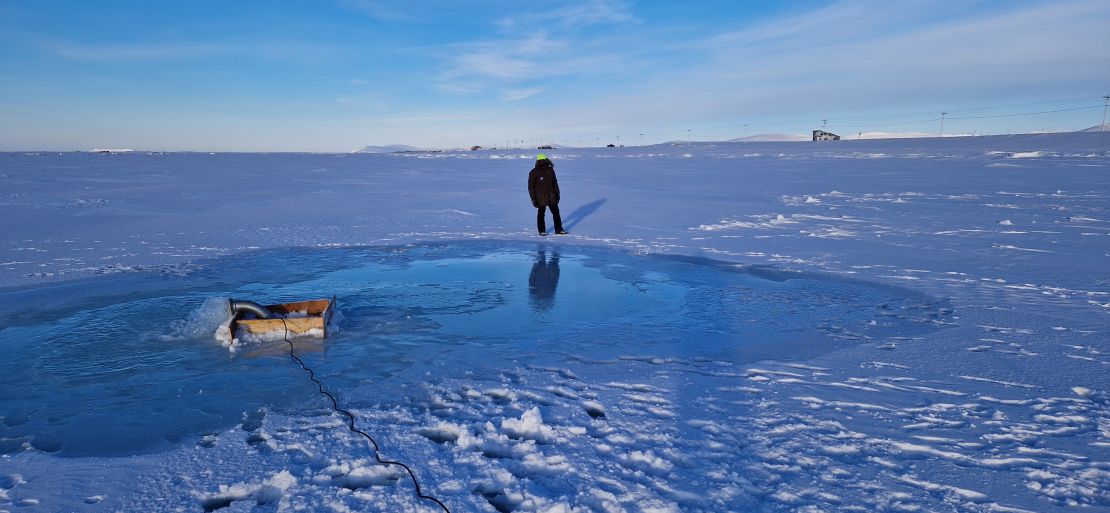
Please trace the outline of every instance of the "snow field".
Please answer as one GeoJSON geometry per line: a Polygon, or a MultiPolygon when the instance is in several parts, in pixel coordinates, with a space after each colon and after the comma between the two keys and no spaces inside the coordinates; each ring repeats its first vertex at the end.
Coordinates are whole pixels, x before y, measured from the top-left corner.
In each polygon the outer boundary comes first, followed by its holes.
{"type": "MultiPolygon", "coordinates": [[[[935,332],[870,335],[830,317],[821,332],[853,345],[804,359],[784,352],[754,363],[630,353],[618,358],[564,353],[448,373],[430,365],[409,371],[424,385],[384,400],[373,386],[335,385],[363,426],[381,441],[385,456],[413,463],[423,485],[458,511],[621,512],[772,511],[1043,512],[1110,509],[1110,338],[1110,265],[1110,143],[1103,133],[826,144],[770,143],[555,152],[570,235],[548,243],[614,247],[632,252],[708,256],[749,268],[801,269],[902,286],[948,301],[947,306],[888,314],[928,320],[935,332]]],[[[94,156],[2,155],[0,274],[0,285],[36,285],[98,274],[136,271],[173,276],[194,273],[207,257],[266,247],[378,245],[456,239],[530,239],[532,211],[521,191],[531,154],[466,152],[400,156],[162,155],[94,156]],[[245,197],[226,192],[246,184],[263,184],[245,197]]],[[[171,451],[109,459],[73,459],[11,448],[0,454],[0,509],[12,511],[102,510],[267,511],[433,511],[395,470],[374,464],[369,452],[322,403],[313,415],[287,416],[266,410],[245,413],[240,425],[199,435],[171,451]]],[[[0,309],[0,328],[16,324],[9,306],[0,309]]]]}
{"type": "MultiPolygon", "coordinates": [[[[1032,398],[1005,399],[1026,388],[971,379],[937,382],[906,376],[913,370],[884,362],[863,362],[854,371],[782,362],[742,368],[723,361],[658,361],[636,357],[586,363],[568,357],[569,369],[522,368],[473,373],[484,378],[428,384],[405,405],[356,410],[362,427],[377,426],[388,458],[401,449],[429,488],[459,511],[699,511],[866,508],[905,511],[1041,511],[1104,504],[1110,472],[1096,454],[1110,445],[1104,397],[1036,393],[1032,398]],[[604,406],[604,417],[589,413],[604,406]],[[627,378],[605,383],[603,376],[627,378]]],[[[169,504],[192,503],[208,507],[241,502],[287,510],[430,510],[413,497],[411,487],[401,470],[375,464],[363,443],[345,433],[341,419],[322,410],[317,418],[291,418],[261,413],[238,428],[214,437],[214,443],[172,453],[162,465],[184,478],[173,487],[143,491],[169,504]],[[228,483],[202,486],[223,476],[228,483]],[[235,480],[244,474],[260,477],[245,481],[235,480]]]]}

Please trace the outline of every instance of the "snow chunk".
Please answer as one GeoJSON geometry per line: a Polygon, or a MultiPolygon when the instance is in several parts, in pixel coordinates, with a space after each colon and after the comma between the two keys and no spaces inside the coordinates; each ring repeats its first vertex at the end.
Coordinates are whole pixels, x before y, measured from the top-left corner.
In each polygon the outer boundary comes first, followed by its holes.
{"type": "Polygon", "coordinates": [[[558,455],[546,456],[537,452],[525,454],[522,460],[523,467],[532,475],[570,475],[574,473],[574,467],[564,455],[558,455]]]}
{"type": "Polygon", "coordinates": [[[297,483],[297,479],[287,470],[282,470],[261,484],[255,485],[240,483],[229,485],[219,485],[218,492],[197,494],[205,511],[211,511],[230,506],[232,502],[243,500],[253,500],[258,506],[277,503],[281,500],[286,491],[297,483]]]}
{"type": "Polygon", "coordinates": [[[922,480],[918,480],[908,476],[902,476],[900,481],[933,492],[950,493],[955,495],[962,499],[969,500],[975,502],[982,502],[988,499],[987,495],[974,491],[953,486],[940,484],[922,480]]]}
{"type": "Polygon", "coordinates": [[[667,473],[673,469],[674,465],[669,461],[656,455],[651,449],[644,451],[635,451],[618,457],[623,464],[631,468],[648,472],[667,473]]]}
{"type": "Polygon", "coordinates": [[[504,419],[501,424],[501,428],[510,438],[533,440],[539,443],[549,443],[552,439],[554,434],[553,430],[545,425],[538,407],[534,407],[523,413],[520,419],[504,419]]]}
{"type": "Polygon", "coordinates": [[[10,489],[20,485],[26,482],[20,474],[0,474],[0,488],[5,489],[10,489]]]}
{"type": "Polygon", "coordinates": [[[677,503],[655,499],[653,500],[645,501],[639,505],[641,513],[679,513],[680,510],[677,503]]]}
{"type": "Polygon", "coordinates": [[[286,469],[274,475],[263,484],[254,494],[253,498],[259,505],[272,504],[279,502],[286,491],[297,483],[297,479],[286,469]]]}
{"type": "Polygon", "coordinates": [[[604,408],[601,404],[595,401],[586,400],[581,403],[582,406],[591,418],[605,418],[606,416],[604,408]]]}
{"type": "Polygon", "coordinates": [[[396,466],[375,465],[361,466],[353,469],[347,474],[336,479],[337,483],[345,488],[352,489],[367,488],[373,486],[385,486],[393,484],[398,480],[403,477],[401,468],[396,466]]]}
{"type": "Polygon", "coordinates": [[[455,442],[459,439],[460,433],[463,429],[459,426],[448,422],[439,422],[436,426],[417,429],[417,433],[437,443],[455,442]]]}

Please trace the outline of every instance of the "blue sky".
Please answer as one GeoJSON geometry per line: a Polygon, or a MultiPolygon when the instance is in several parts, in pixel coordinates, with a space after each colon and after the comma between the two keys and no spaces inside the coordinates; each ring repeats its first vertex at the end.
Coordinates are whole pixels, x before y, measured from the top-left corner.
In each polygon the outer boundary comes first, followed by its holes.
{"type": "Polygon", "coordinates": [[[1110,94],[1110,6],[1106,0],[1016,1],[800,1],[786,2],[728,1],[655,2],[606,0],[528,2],[384,1],[8,1],[0,0],[0,150],[128,148],[160,150],[249,151],[349,151],[363,146],[399,143],[425,147],[543,143],[582,145],[611,142],[638,144],[676,139],[724,140],[759,133],[804,133],[823,124],[840,133],[937,133],[939,112],[946,111],[945,133],[1002,133],[1086,128],[1101,122],[1103,94],[1110,94]]]}

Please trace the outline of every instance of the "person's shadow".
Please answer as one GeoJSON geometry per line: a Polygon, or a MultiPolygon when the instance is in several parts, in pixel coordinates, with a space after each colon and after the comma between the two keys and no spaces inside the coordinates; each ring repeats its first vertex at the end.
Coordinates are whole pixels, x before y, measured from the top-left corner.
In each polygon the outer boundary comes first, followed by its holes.
{"type": "Polygon", "coordinates": [[[542,249],[538,251],[529,276],[529,304],[537,314],[544,314],[554,306],[556,290],[559,278],[559,253],[554,251],[549,259],[546,251],[542,249]]]}
{"type": "Polygon", "coordinates": [[[567,216],[564,220],[564,227],[568,232],[572,229],[582,220],[597,211],[607,200],[606,198],[601,198],[578,208],[567,216]]]}

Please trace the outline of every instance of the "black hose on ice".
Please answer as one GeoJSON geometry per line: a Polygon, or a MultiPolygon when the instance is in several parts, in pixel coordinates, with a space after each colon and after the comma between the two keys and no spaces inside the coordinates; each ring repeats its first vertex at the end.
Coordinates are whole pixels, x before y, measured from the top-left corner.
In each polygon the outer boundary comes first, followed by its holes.
{"type": "Polygon", "coordinates": [[[347,426],[350,431],[366,438],[371,444],[374,450],[374,456],[378,463],[385,465],[398,465],[406,470],[414,485],[416,494],[419,498],[435,502],[445,513],[451,513],[446,505],[438,499],[432,496],[424,494],[416,476],[412,469],[407,465],[397,461],[385,460],[380,455],[380,448],[378,444],[371,436],[355,427],[355,415],[340,407],[336,398],[324,389],[323,383],[316,378],[314,373],[294,352],[294,347],[289,337],[289,330],[286,321],[282,318],[283,325],[285,329],[285,340],[289,346],[289,356],[298,363],[302,369],[308,373],[310,380],[316,383],[319,392],[330,399],[333,411],[345,415],[348,419],[347,426]]]}

